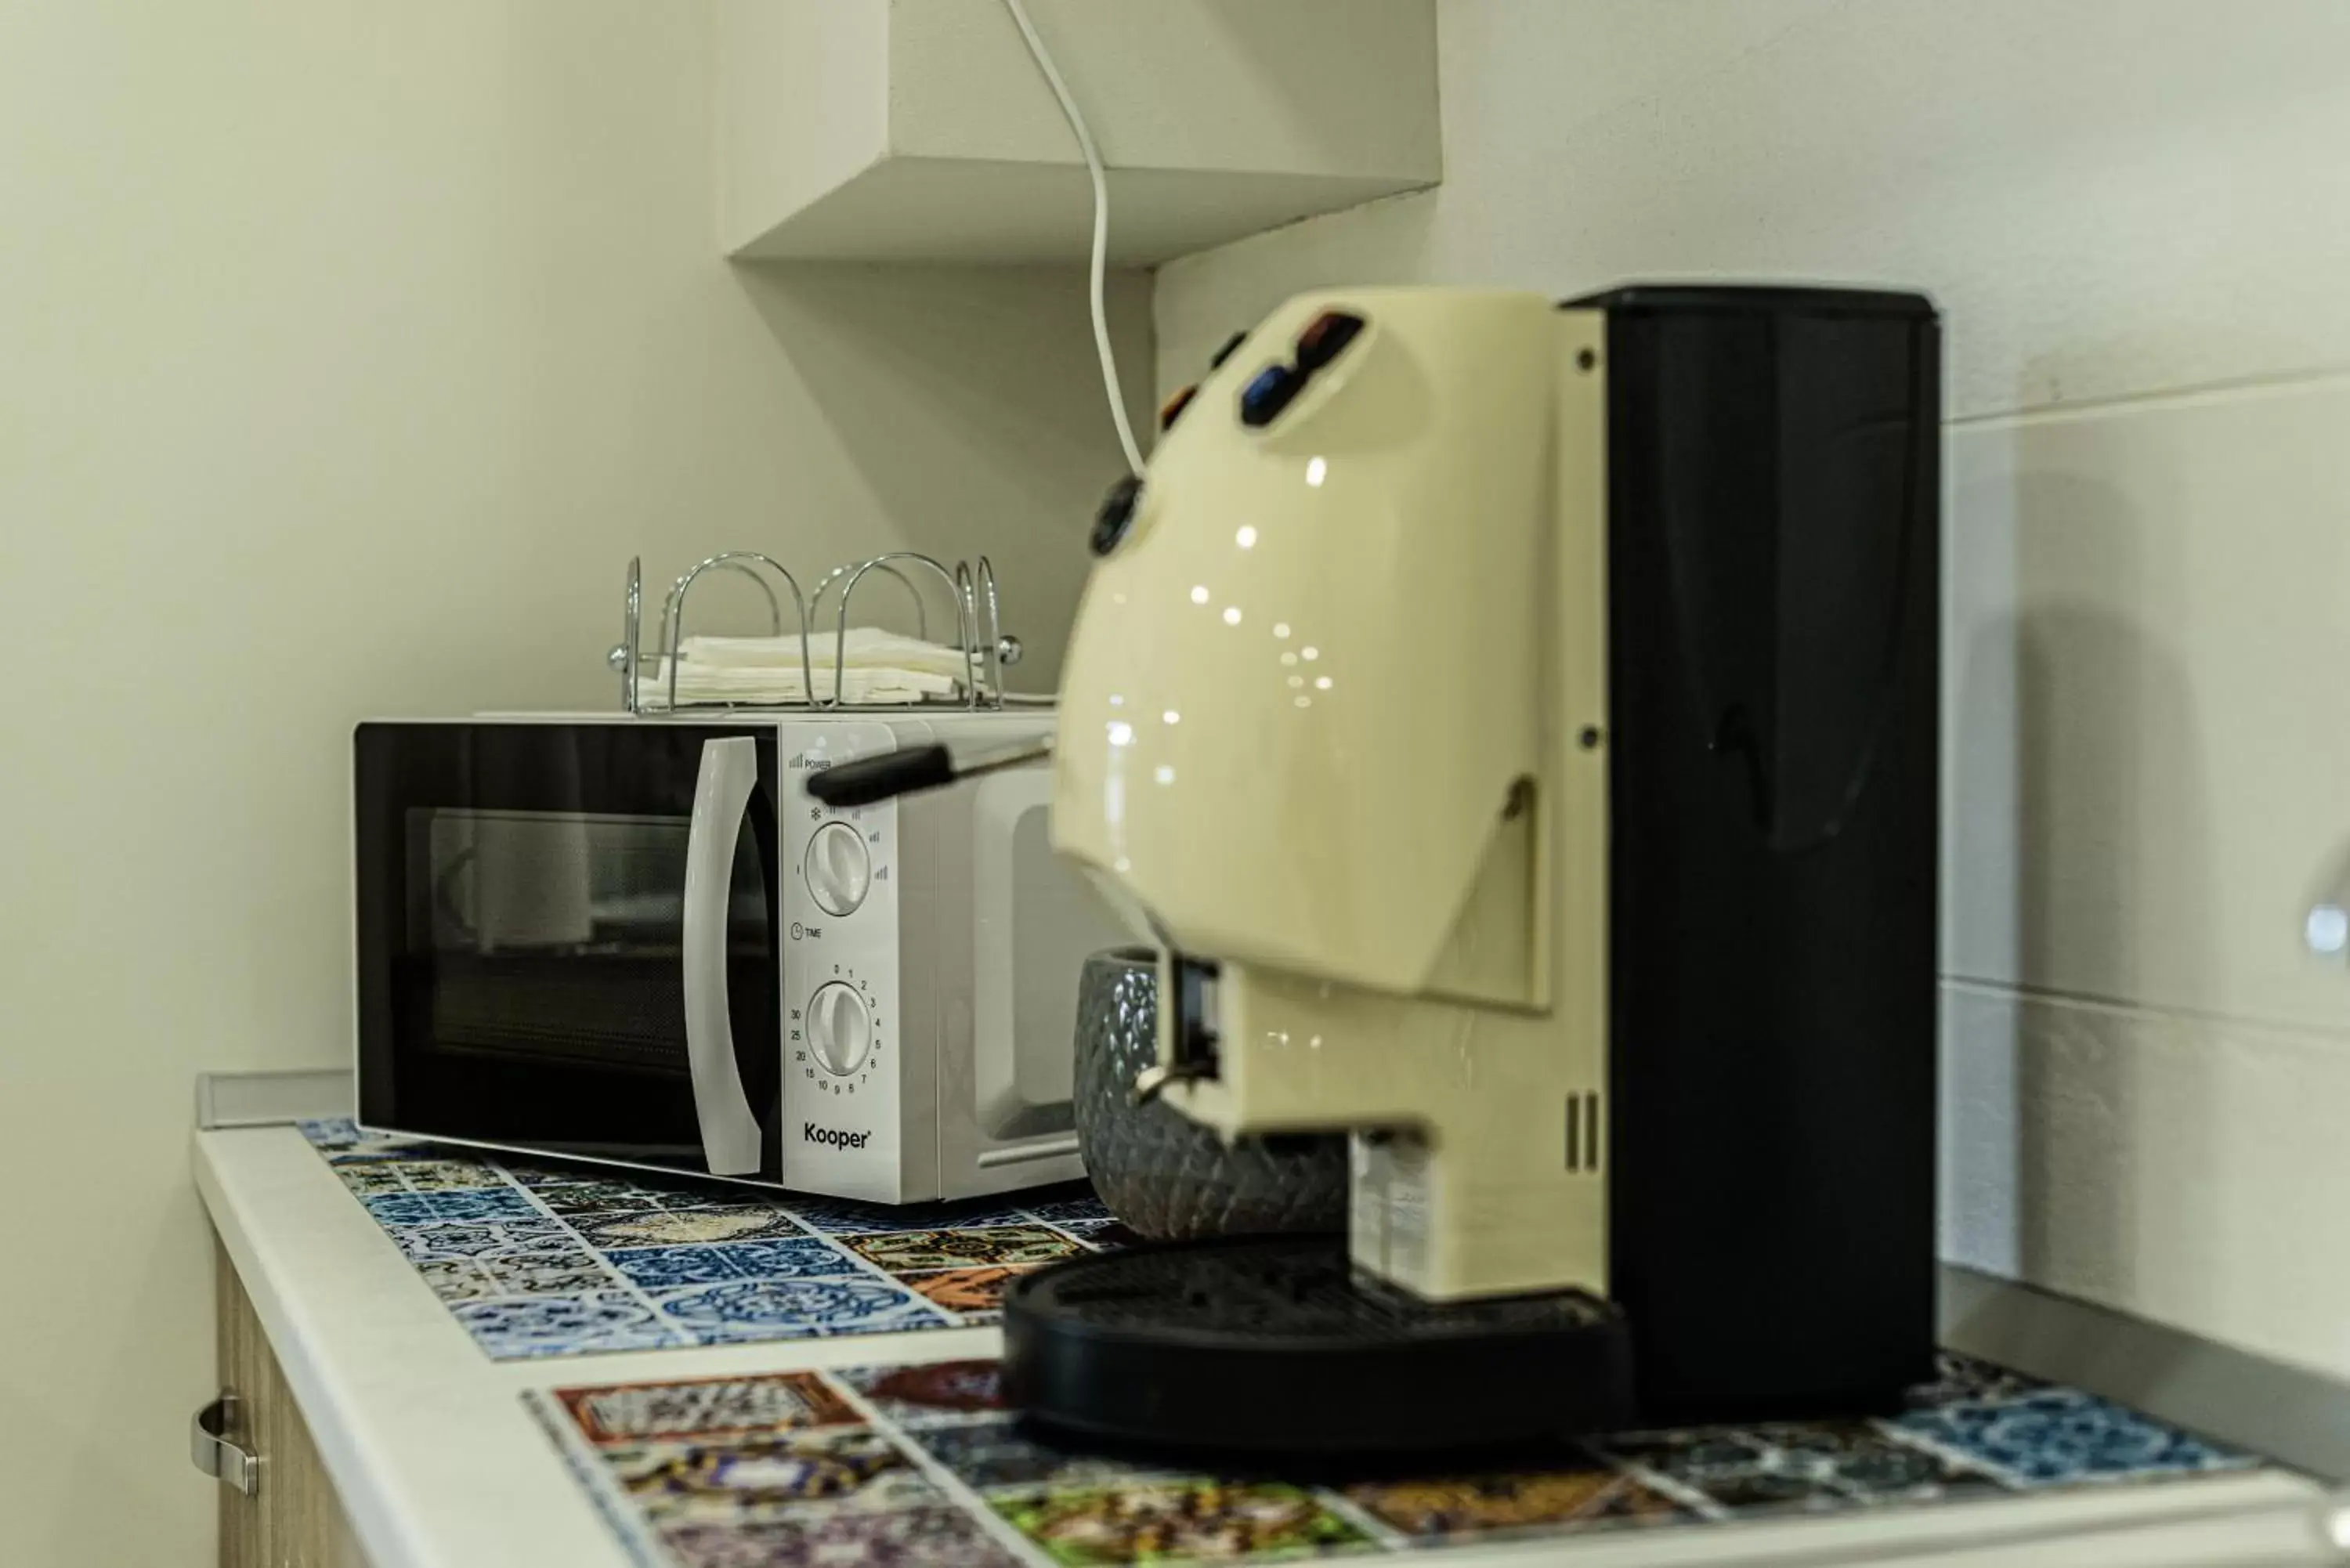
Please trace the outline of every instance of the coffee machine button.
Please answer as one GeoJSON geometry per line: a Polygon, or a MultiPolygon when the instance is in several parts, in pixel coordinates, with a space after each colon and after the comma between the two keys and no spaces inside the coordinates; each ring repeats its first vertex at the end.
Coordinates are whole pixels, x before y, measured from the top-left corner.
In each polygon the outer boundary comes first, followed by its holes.
{"type": "Polygon", "coordinates": [[[1197,394],[1199,386],[1195,382],[1183,388],[1169,398],[1161,407],[1159,417],[1159,427],[1162,431],[1170,430],[1189,406],[1197,394]]]}
{"type": "Polygon", "coordinates": [[[1133,523],[1142,493],[1142,480],[1138,476],[1130,474],[1119,477],[1114,483],[1098,510],[1089,535],[1089,547],[1093,555],[1099,556],[1110,554],[1123,539],[1133,523]]]}
{"type": "Polygon", "coordinates": [[[808,1036],[816,1056],[827,1072],[838,1077],[853,1074],[864,1064],[871,1045],[871,1022],[864,996],[848,983],[837,981],[821,986],[813,996],[808,1009],[808,1036]]]}
{"type": "Polygon", "coordinates": [[[1330,363],[1359,335],[1365,325],[1364,317],[1347,312],[1327,311],[1320,315],[1302,331],[1295,345],[1297,367],[1310,376],[1330,363]]]}
{"type": "Polygon", "coordinates": [[[869,855],[858,829],[846,822],[831,822],[819,826],[810,840],[805,862],[806,878],[814,899],[827,913],[837,917],[849,915],[862,904],[870,886],[869,855]]]}
{"type": "Polygon", "coordinates": [[[1239,413],[1242,424],[1254,429],[1269,424],[1285,409],[1305,384],[1308,376],[1293,367],[1277,363],[1265,366],[1243,389],[1239,397],[1239,413]]]}

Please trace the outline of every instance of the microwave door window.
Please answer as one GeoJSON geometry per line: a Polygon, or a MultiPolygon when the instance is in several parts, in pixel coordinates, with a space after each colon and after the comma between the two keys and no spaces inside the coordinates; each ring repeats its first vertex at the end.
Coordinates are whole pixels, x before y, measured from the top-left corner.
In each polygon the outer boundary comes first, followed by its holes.
{"type": "MultiPolygon", "coordinates": [[[[701,1168],[703,1155],[691,1102],[684,1022],[682,935],[688,816],[416,807],[406,814],[408,907],[401,979],[405,1075],[433,1106],[431,1131],[586,1155],[701,1168]]],[[[728,898],[728,999],[740,1066],[754,1106],[773,1104],[775,1075],[769,870],[760,833],[739,836],[728,898]]]]}

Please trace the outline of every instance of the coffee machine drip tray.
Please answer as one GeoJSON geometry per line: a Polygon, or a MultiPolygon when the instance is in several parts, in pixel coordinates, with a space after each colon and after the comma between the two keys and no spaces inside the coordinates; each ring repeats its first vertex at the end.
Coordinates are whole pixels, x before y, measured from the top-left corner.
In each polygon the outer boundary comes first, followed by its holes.
{"type": "Polygon", "coordinates": [[[1009,1402],[1032,1422],[1095,1442],[1177,1452],[1298,1461],[1503,1449],[1625,1427],[1632,1417],[1630,1349],[1621,1314],[1607,1302],[1574,1292],[1443,1304],[1422,1302],[1353,1274],[1343,1236],[1226,1239],[1069,1260],[1020,1279],[1004,1298],[1003,1389],[1009,1402]]]}

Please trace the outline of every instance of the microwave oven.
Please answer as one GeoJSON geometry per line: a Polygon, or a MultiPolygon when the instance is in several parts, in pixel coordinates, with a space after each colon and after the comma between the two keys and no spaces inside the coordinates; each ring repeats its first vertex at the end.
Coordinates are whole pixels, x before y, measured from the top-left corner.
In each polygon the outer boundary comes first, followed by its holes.
{"type": "Polygon", "coordinates": [[[927,794],[847,810],[818,805],[803,787],[814,772],[899,748],[1014,746],[1049,734],[1050,709],[719,714],[707,722],[669,718],[535,716],[360,723],[354,742],[357,1121],[386,1134],[766,1184],[807,1193],[893,1203],[975,1196],[1081,1177],[1071,1095],[1076,992],[1086,955],[1135,938],[1091,880],[1049,848],[1050,766],[1010,768],[927,794]]]}

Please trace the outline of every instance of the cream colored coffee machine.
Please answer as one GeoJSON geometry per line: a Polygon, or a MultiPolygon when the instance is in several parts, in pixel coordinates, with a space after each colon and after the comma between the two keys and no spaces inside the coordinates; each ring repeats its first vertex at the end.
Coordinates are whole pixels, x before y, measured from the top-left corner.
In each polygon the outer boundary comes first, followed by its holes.
{"type": "Polygon", "coordinates": [[[1932,1345],[1938,323],[1923,299],[1877,291],[1630,287],[1577,301],[1463,289],[1343,289],[1294,298],[1230,348],[1102,518],[1060,691],[1054,842],[1149,915],[1163,942],[1159,1064],[1146,1090],[1231,1137],[1336,1129],[1350,1133],[1355,1188],[1346,1245],[1241,1241],[1063,1266],[1022,1281],[1006,1303],[1007,1387],[1032,1414],[1074,1431],[1183,1445],[1320,1452],[1536,1436],[1583,1424],[1876,1408],[1929,1373],[1932,1345]]]}
{"type": "Polygon", "coordinates": [[[1172,949],[1159,990],[1166,1100],[1228,1135],[1330,1128],[1391,1130],[1356,1147],[1351,1250],[1358,1267],[1430,1301],[1607,1284],[1604,1147],[1567,1162],[1563,1117],[1605,1101],[1607,823],[1606,681],[1604,317],[1523,294],[1397,290],[1300,297],[1255,335],[1283,345],[1330,311],[1364,322],[1336,356],[1261,428],[1204,392],[1155,456],[1125,535],[1094,569],[1066,659],[1054,841],[1149,909],[1172,949]],[[1213,961],[1214,976],[1184,972],[1183,954],[1213,961]]]}

